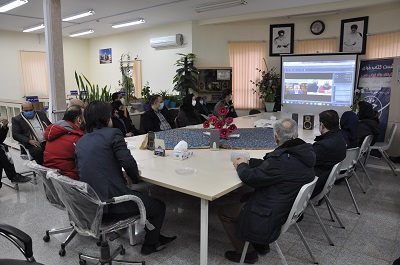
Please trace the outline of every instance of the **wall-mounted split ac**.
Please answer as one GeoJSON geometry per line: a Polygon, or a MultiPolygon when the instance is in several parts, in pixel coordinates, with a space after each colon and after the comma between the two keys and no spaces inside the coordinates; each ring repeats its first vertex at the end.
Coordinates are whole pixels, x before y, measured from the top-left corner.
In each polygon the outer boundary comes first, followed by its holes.
{"type": "Polygon", "coordinates": [[[162,37],[152,38],[150,40],[150,46],[154,48],[166,47],[175,46],[181,46],[183,43],[183,35],[181,34],[174,34],[176,35],[162,37]]]}

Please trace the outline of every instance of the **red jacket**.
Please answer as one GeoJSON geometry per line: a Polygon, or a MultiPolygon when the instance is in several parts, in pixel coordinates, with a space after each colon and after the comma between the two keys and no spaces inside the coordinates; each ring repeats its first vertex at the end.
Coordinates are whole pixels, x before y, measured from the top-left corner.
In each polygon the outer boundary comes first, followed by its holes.
{"type": "Polygon", "coordinates": [[[45,140],[47,141],[46,146],[44,153],[44,162],[43,166],[51,168],[59,169],[62,174],[76,180],[80,180],[79,179],[75,163],[75,159],[74,155],[76,143],[85,133],[77,127],[74,123],[67,121],[61,120],[54,124],[52,124],[45,129],[44,136],[45,140]]]}

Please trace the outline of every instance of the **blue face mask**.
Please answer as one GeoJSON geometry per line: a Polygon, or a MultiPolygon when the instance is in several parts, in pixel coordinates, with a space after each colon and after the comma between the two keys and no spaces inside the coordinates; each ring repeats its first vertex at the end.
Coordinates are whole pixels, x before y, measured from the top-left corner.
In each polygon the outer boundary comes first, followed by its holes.
{"type": "Polygon", "coordinates": [[[204,101],[203,100],[198,101],[201,102],[199,103],[203,105],[204,103],[204,101]]]}
{"type": "Polygon", "coordinates": [[[164,107],[164,102],[160,103],[160,105],[158,107],[159,110],[162,110],[164,107]]]}
{"type": "Polygon", "coordinates": [[[23,115],[28,119],[32,119],[34,116],[34,111],[33,110],[31,111],[23,111],[23,115]]]}

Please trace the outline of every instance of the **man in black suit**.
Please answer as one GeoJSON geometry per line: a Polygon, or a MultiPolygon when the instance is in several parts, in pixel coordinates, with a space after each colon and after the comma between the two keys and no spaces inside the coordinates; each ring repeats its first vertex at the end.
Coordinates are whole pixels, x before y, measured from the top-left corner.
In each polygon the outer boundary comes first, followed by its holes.
{"type": "Polygon", "coordinates": [[[157,94],[151,96],[150,99],[151,108],[142,115],[141,120],[144,130],[146,133],[150,131],[156,132],[161,131],[167,130],[175,128],[174,120],[169,112],[168,108],[164,106],[163,98],[157,94]]]}
{"type": "Polygon", "coordinates": [[[22,113],[12,118],[12,137],[21,144],[25,146],[28,150],[30,154],[33,158],[39,165],[43,164],[43,152],[45,148],[46,141],[44,140],[43,133],[47,126],[51,124],[45,113],[42,111],[35,111],[32,103],[27,101],[21,104],[22,113]]]}
{"type": "MultiPolygon", "coordinates": [[[[13,165],[11,157],[9,157],[8,151],[8,147],[2,144],[6,138],[9,129],[8,126],[8,120],[6,119],[2,119],[1,121],[2,123],[0,129],[0,175],[1,175],[3,168],[5,172],[7,177],[9,178],[11,182],[17,182],[21,183],[23,182],[27,182],[31,180],[31,178],[22,175],[18,173],[16,173],[14,165],[13,165]]],[[[0,182],[0,188],[2,185],[0,180],[0,182]]]]}

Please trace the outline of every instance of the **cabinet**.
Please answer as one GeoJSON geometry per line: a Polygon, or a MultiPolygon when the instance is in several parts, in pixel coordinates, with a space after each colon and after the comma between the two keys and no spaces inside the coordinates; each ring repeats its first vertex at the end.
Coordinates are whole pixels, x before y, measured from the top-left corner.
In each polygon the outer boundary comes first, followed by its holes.
{"type": "Polygon", "coordinates": [[[207,103],[214,103],[218,102],[221,98],[222,92],[225,89],[232,89],[232,69],[229,67],[216,67],[214,68],[199,68],[198,83],[198,92],[199,96],[203,97],[207,103]]]}

